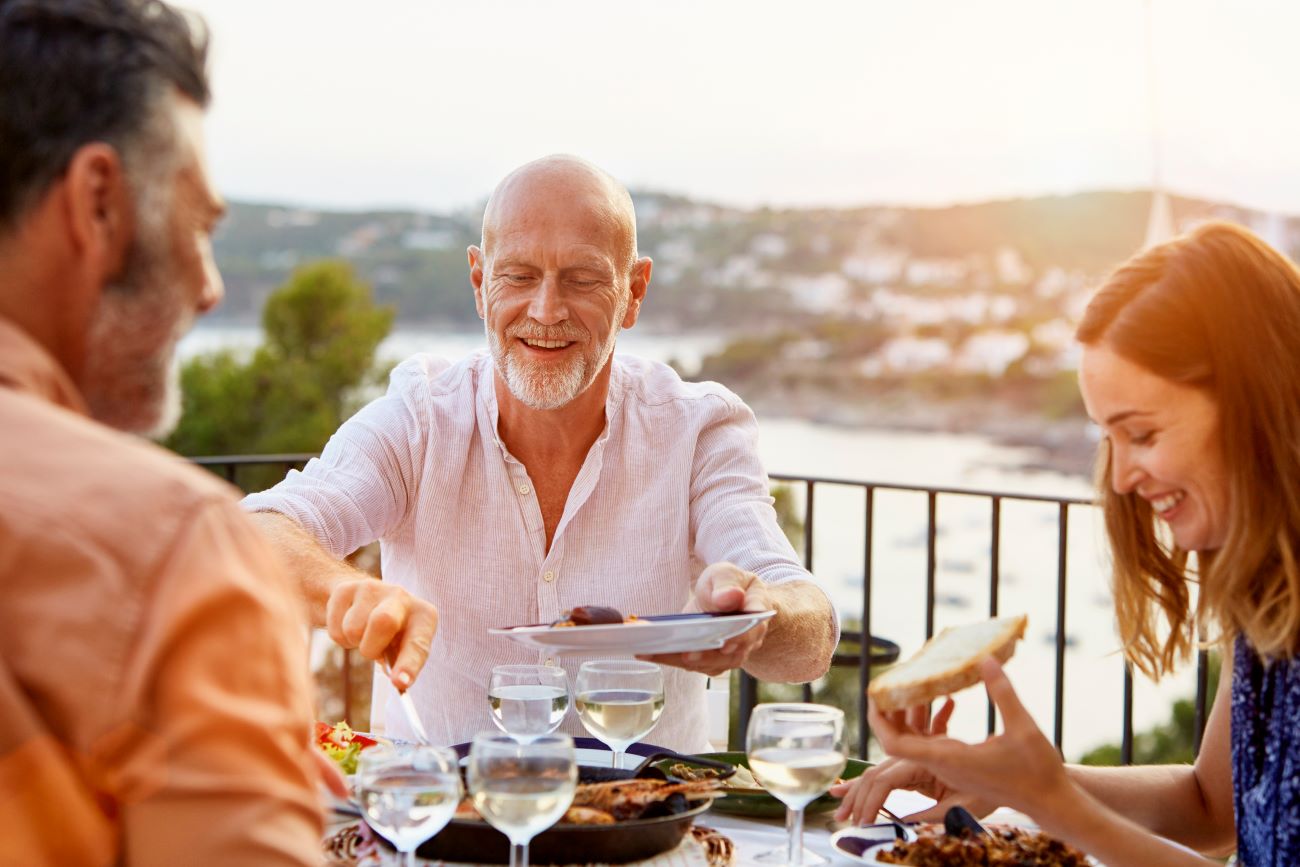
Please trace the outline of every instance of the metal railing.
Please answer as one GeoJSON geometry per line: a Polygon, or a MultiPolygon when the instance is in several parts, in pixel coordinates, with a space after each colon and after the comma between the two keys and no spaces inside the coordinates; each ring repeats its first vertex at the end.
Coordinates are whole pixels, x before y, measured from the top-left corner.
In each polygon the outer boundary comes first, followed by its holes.
{"type": "MultiPolygon", "coordinates": [[[[857,663],[860,688],[857,692],[860,725],[857,753],[865,759],[870,736],[865,702],[873,663],[892,661],[898,649],[873,634],[872,605],[875,500],[878,491],[923,493],[927,499],[926,540],[925,635],[927,639],[935,632],[938,507],[940,497],[982,498],[989,503],[989,617],[999,615],[1002,507],[1005,502],[1053,504],[1057,507],[1058,554],[1057,559],[1053,743],[1061,750],[1064,727],[1065,667],[1067,643],[1067,561],[1070,508],[1097,508],[1092,500],[962,488],[947,488],[773,473],[771,481],[804,487],[804,506],[802,548],[805,567],[812,571],[814,552],[815,507],[817,486],[847,487],[861,490],[865,499],[865,522],[860,632],[843,632],[842,641],[859,645],[858,653],[837,653],[836,665],[857,663]]],[[[192,459],[238,486],[240,468],[252,466],[280,466],[286,471],[303,466],[314,454],[276,454],[203,457],[192,459]]],[[[1208,699],[1208,653],[1198,652],[1193,740],[1193,749],[1198,753],[1205,728],[1208,699]]],[[[1121,764],[1133,763],[1133,677],[1131,667],[1125,663],[1123,677],[1121,764]]],[[[739,731],[744,732],[758,696],[758,682],[747,674],[741,674],[739,692],[739,731]]],[[[345,718],[350,718],[353,688],[349,655],[345,650],[341,686],[345,718]]],[[[990,702],[986,729],[992,735],[996,726],[996,713],[990,702]]],[[[803,686],[804,699],[812,698],[811,683],[803,686]]]]}

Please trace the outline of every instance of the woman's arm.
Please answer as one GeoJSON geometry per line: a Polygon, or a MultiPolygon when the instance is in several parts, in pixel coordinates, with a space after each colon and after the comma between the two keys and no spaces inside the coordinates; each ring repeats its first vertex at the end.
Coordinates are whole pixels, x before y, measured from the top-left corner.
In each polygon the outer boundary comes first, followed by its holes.
{"type": "Polygon", "coordinates": [[[1201,852],[1220,854],[1231,851],[1236,843],[1230,747],[1231,652],[1224,652],[1220,680],[1199,754],[1193,766],[1179,765],[1106,768],[1071,766],[1066,769],[1068,777],[1101,804],[1153,832],[1201,852]]]}

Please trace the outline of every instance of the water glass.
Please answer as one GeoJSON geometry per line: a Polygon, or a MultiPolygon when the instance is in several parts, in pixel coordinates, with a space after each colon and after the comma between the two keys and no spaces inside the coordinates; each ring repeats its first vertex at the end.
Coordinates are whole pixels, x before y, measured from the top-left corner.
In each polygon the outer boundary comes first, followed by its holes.
{"type": "Polygon", "coordinates": [[[476,811],[489,823],[508,837],[511,843],[510,867],[528,867],[528,844],[534,836],[557,822],[571,806],[577,783],[578,773],[572,738],[565,734],[541,735],[523,744],[507,734],[483,733],[474,738],[469,755],[467,781],[476,811]]]}
{"type": "Polygon", "coordinates": [[[500,665],[493,668],[489,688],[489,700],[494,724],[523,743],[556,730],[566,714],[569,703],[569,693],[566,673],[562,668],[542,665],[500,665]]]}
{"type": "Polygon", "coordinates": [[[451,749],[412,744],[396,746],[377,745],[359,753],[355,784],[363,816],[368,825],[392,843],[401,855],[404,866],[413,867],[415,849],[443,829],[453,816],[461,796],[461,785],[457,755],[451,749]]]}
{"type": "Polygon", "coordinates": [[[587,661],[581,665],[575,684],[575,706],[582,722],[589,733],[610,748],[613,753],[612,768],[620,767],[623,754],[629,746],[647,736],[657,723],[664,709],[664,689],[662,669],[657,664],[636,660],[587,661]]]}
{"type": "Polygon", "coordinates": [[[823,705],[797,704],[760,704],[752,711],[747,732],[747,745],[750,770],[767,791],[787,805],[787,847],[757,856],[760,862],[794,865],[825,863],[826,859],[804,850],[802,843],[804,809],[812,801],[826,792],[841,774],[846,764],[844,745],[844,715],[841,710],[823,705]]]}

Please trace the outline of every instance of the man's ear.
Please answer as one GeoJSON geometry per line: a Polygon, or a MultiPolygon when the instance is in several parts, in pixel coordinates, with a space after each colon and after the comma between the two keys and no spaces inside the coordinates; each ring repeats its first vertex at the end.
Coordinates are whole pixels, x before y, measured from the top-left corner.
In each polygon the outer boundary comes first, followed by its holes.
{"type": "Polygon", "coordinates": [[[467,255],[470,272],[470,278],[474,291],[477,312],[481,319],[486,319],[486,313],[482,289],[484,277],[484,253],[479,247],[472,245],[467,248],[467,255]]]}
{"type": "Polygon", "coordinates": [[[67,167],[62,184],[69,238],[84,267],[101,283],[112,280],[122,270],[135,231],[133,197],[120,156],[115,148],[105,143],[93,143],[82,146],[75,152],[67,167]]]}
{"type": "Polygon", "coordinates": [[[621,328],[630,328],[636,323],[641,305],[646,295],[650,281],[653,265],[652,260],[648,257],[641,257],[632,267],[630,282],[630,288],[631,298],[621,328]]]}

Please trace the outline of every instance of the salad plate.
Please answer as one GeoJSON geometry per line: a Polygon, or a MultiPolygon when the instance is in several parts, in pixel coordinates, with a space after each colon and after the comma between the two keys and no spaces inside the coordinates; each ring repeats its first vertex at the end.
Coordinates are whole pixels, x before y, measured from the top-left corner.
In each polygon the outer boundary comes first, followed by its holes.
{"type": "Polygon", "coordinates": [[[644,655],[712,650],[720,648],[727,640],[743,633],[775,615],[773,610],[749,613],[691,613],[643,616],[621,623],[568,626],[532,625],[488,629],[489,633],[503,636],[531,648],[553,653],[613,653],[633,655],[644,655]]]}
{"type": "Polygon", "coordinates": [[[349,777],[356,772],[357,758],[363,750],[381,744],[393,743],[384,737],[352,730],[345,721],[331,725],[317,720],[314,731],[314,745],[336,763],[341,773],[349,777]]]}
{"type": "MultiPolygon", "coordinates": [[[[742,774],[723,783],[725,796],[714,801],[712,808],[715,812],[761,818],[780,818],[786,815],[786,805],[776,798],[754,781],[749,785],[745,784],[753,779],[751,775],[742,774]]],[[[723,762],[748,771],[749,765],[747,753],[736,751],[697,753],[700,758],[723,762]]],[[[812,815],[832,811],[840,805],[840,799],[824,793],[805,807],[806,814],[812,815]]],[[[849,757],[841,777],[847,781],[857,777],[870,767],[869,763],[849,757]]],[[[684,776],[675,766],[691,765],[689,756],[681,760],[664,760],[655,764],[659,769],[676,776],[684,776]]]]}

